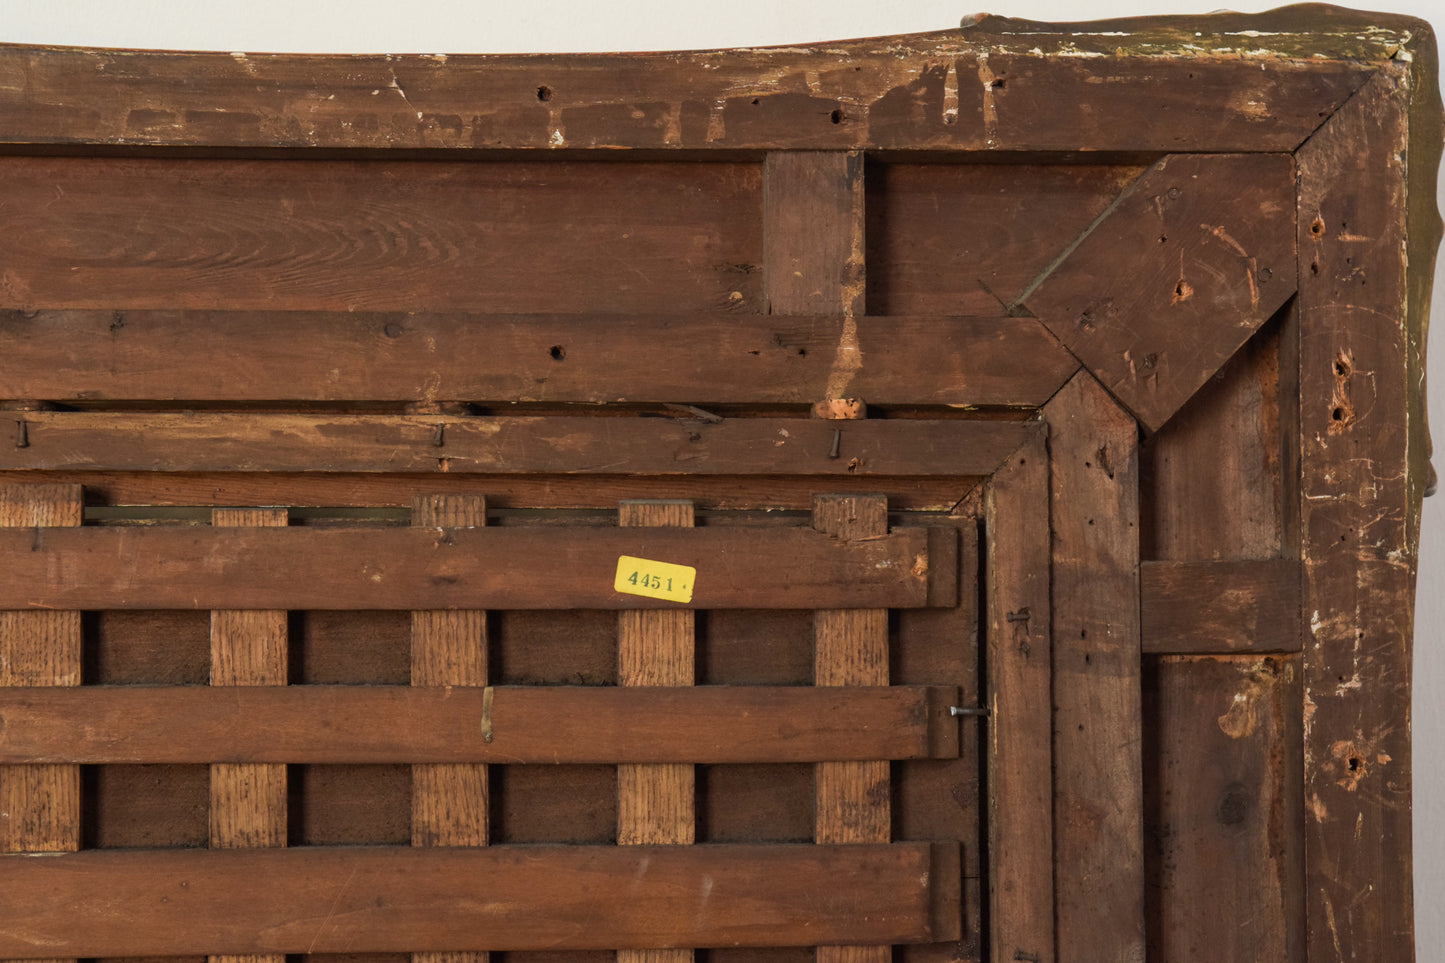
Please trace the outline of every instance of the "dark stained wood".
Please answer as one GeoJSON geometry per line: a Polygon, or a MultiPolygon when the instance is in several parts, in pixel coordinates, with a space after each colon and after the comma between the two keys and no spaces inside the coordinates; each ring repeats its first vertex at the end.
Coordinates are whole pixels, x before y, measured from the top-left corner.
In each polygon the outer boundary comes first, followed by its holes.
{"type": "Polygon", "coordinates": [[[1054,841],[1057,944],[1061,953],[1078,960],[1138,959],[1144,956],[1144,891],[1138,576],[1137,425],[1085,371],[1073,380],[1043,409],[1049,426],[1053,601],[1052,615],[1054,759],[1054,841]]]}
{"type": "Polygon", "coordinates": [[[1218,18],[1126,24],[1124,30],[1068,39],[1071,56],[1057,56],[1060,28],[990,17],[963,30],[794,48],[663,54],[580,55],[549,61],[507,56],[306,57],[291,55],[175,54],[13,47],[0,56],[0,126],[7,142],[21,144],[95,143],[221,147],[453,148],[746,148],[1009,150],[1292,150],[1365,79],[1368,59],[1385,60],[1408,36],[1401,20],[1353,20],[1318,33],[1318,20],[1297,14],[1259,35],[1225,39],[1218,61],[1199,57],[1199,36],[1256,30],[1259,18],[1230,15],[1218,18]],[[1109,57],[1110,84],[1095,83],[1101,57],[1109,57]],[[1247,71],[1236,65],[1242,47],[1254,52],[1247,71]]]}
{"type": "Polygon", "coordinates": [[[489,711],[484,689],[471,687],[311,686],[248,687],[242,692],[210,693],[204,687],[88,686],[82,691],[21,687],[0,689],[0,762],[159,763],[287,763],[492,762],[555,764],[638,762],[742,763],[958,757],[958,726],[947,714],[959,694],[954,687],[866,686],[840,692],[827,688],[754,686],[650,687],[641,693],[612,687],[494,686],[489,711]],[[483,738],[482,725],[490,724],[493,739],[483,738]]]}
{"type": "Polygon", "coordinates": [[[1038,430],[1036,425],[1012,421],[894,419],[840,427],[805,419],[731,418],[715,422],[685,417],[479,417],[436,415],[318,415],[190,412],[144,413],[26,413],[29,443],[25,448],[0,447],[0,469],[171,471],[440,472],[502,474],[568,473],[615,474],[974,476],[990,474],[1009,452],[1038,430]]]}
{"type": "Polygon", "coordinates": [[[0,304],[10,308],[329,310],[542,312],[615,311],[759,310],[760,182],[757,165],[732,163],[690,165],[579,163],[569,165],[426,163],[0,157],[7,202],[0,216],[0,256],[8,266],[0,304]]]}
{"type": "MultiPolygon", "coordinates": [[[[816,801],[815,840],[820,844],[861,844],[887,842],[891,837],[890,767],[887,761],[821,762],[816,768],[816,801]]],[[[815,684],[824,687],[888,685],[889,678],[889,630],[887,609],[832,609],[815,612],[815,684]]],[[[841,541],[882,536],[888,532],[887,502],[880,496],[819,495],[814,502],[813,527],[841,541]]],[[[856,947],[819,945],[817,963],[885,963],[893,957],[888,946],[856,947]]]]}
{"type": "Polygon", "coordinates": [[[1295,291],[1292,224],[1294,167],[1289,155],[1168,156],[1143,175],[1022,294],[1018,303],[1035,315],[1149,428],[1158,429],[1295,291]]]}
{"type": "MultiPolygon", "coordinates": [[[[286,766],[272,763],[230,763],[207,760],[210,764],[209,845],[214,849],[281,847],[286,845],[288,823],[286,766]]],[[[284,686],[289,673],[287,617],[284,611],[253,610],[249,611],[219,610],[211,612],[211,686],[284,686]]],[[[212,525],[285,527],[288,521],[285,509],[260,508],[256,509],[217,509],[212,512],[212,525]]],[[[211,956],[210,963],[285,963],[279,956],[211,956]]]]}
{"type": "MultiPolygon", "coordinates": [[[[688,497],[702,510],[762,509],[807,511],[819,486],[816,477],[718,475],[714,476],[542,475],[486,476],[443,473],[177,473],[96,471],[84,474],[87,497],[94,505],[191,506],[209,504],[284,504],[296,507],[388,507],[409,505],[416,493],[486,491],[489,505],[499,509],[606,508],[625,498],[652,497],[661,498],[688,497]]],[[[896,510],[947,512],[980,482],[978,477],[948,477],[828,476],[828,489],[886,494],[896,510]]],[[[12,474],[30,484],[73,479],[69,472],[29,471],[12,474]]]]}
{"type": "Polygon", "coordinates": [[[1438,144],[1416,157],[1406,138],[1406,112],[1410,99],[1435,95],[1412,89],[1403,66],[1383,69],[1300,150],[1300,431],[1304,469],[1300,506],[1305,610],[1310,616],[1304,651],[1307,949],[1310,960],[1356,960],[1364,947],[1379,957],[1408,959],[1414,948],[1411,889],[1410,742],[1398,708],[1409,699],[1411,619],[1420,497],[1426,484],[1422,432],[1404,416],[1420,375],[1409,352],[1415,320],[1408,318],[1407,262],[1401,247],[1417,230],[1438,239],[1438,221],[1407,220],[1406,167],[1438,156],[1438,144]],[[1370,899],[1353,897],[1368,881],[1370,899]]]}
{"type": "MultiPolygon", "coordinates": [[[[78,850],[81,846],[81,770],[76,764],[13,765],[0,769],[0,847],[2,853],[59,852],[78,850]]],[[[82,624],[80,611],[33,612],[0,610],[0,686],[79,686],[81,679],[82,624]]],[[[80,486],[67,484],[29,485],[0,484],[0,526],[80,526],[82,519],[82,492],[80,486]]],[[[43,963],[70,963],[63,959],[47,959],[43,963]]]]}
{"type": "Polygon", "coordinates": [[[619,555],[662,560],[699,569],[693,608],[831,607],[841,604],[874,604],[900,608],[954,604],[956,587],[931,575],[929,566],[952,572],[945,543],[930,544],[927,528],[902,528],[875,539],[843,541],[802,529],[713,529],[635,532],[621,529],[537,527],[481,529],[311,529],[199,530],[181,525],[147,528],[37,529],[0,531],[0,554],[9,570],[0,590],[0,604],[14,608],[284,608],[288,609],[549,608],[662,608],[681,604],[615,593],[612,587],[619,555]]]}
{"type": "Polygon", "coordinates": [[[1297,560],[1280,559],[1259,561],[1147,562],[1140,565],[1141,643],[1145,654],[1178,654],[1299,652],[1303,644],[1300,598],[1300,566],[1297,560]]]}
{"type": "MultiPolygon", "coordinates": [[[[693,844],[697,837],[695,767],[691,759],[680,762],[620,765],[618,772],[618,845],[664,845],[693,844]]],[[[627,610],[618,614],[618,684],[624,687],[692,686],[695,682],[696,645],[695,614],[690,610],[627,610]]],[[[694,527],[694,507],[689,501],[624,501],[619,508],[620,527],[694,527]]],[[[626,950],[618,952],[618,963],[690,963],[695,956],[691,949],[658,949],[626,950]]]]}
{"type": "MultiPolygon", "coordinates": [[[[469,762],[412,766],[411,837],[412,846],[480,846],[489,843],[490,784],[487,766],[469,762]]],[[[449,611],[423,610],[411,612],[411,682],[413,686],[476,687],[489,684],[487,612],[473,609],[449,611]]],[[[486,504],[484,496],[431,494],[414,498],[411,521],[414,527],[479,528],[486,525],[486,504]]],[[[486,953],[454,954],[413,954],[413,963],[488,963],[486,953]]],[[[293,725],[300,728],[306,724],[299,719],[293,725]]],[[[312,714],[311,719],[328,717],[312,714]]]]}
{"type": "Polygon", "coordinates": [[[990,960],[999,963],[1034,957],[1041,963],[1052,963],[1054,956],[1053,729],[1050,711],[1052,670],[1049,535],[1049,455],[1041,439],[1016,451],[990,481],[985,497],[988,550],[986,597],[989,681],[987,706],[989,827],[988,889],[991,924],[990,960]]]}
{"type": "MultiPolygon", "coordinates": [[[[210,949],[229,953],[443,951],[459,949],[571,949],[728,944],[797,945],[816,939],[905,942],[949,935],[934,930],[933,901],[950,896],[946,872],[934,883],[935,847],[924,842],[887,845],[648,847],[488,847],[479,849],[341,848],[208,852],[181,851],[89,852],[44,859],[0,858],[0,886],[9,894],[6,929],[0,935],[0,954],[10,957],[33,954],[37,948],[87,957],[179,954],[210,949]],[[240,887],[252,894],[245,902],[230,898],[240,887]]],[[[956,847],[938,847],[940,865],[956,864],[956,847]]]]}
{"type": "MultiPolygon", "coordinates": [[[[809,403],[823,396],[846,322],[803,297],[795,316],[781,314],[781,297],[775,296],[772,315],[720,311],[658,315],[602,314],[589,305],[570,315],[418,313],[413,305],[394,312],[86,310],[0,311],[0,378],[13,396],[92,402],[111,400],[202,401],[381,401],[566,402],[809,403]]],[[[936,314],[904,316],[897,298],[887,300],[879,317],[855,317],[859,365],[851,375],[857,391],[877,404],[1041,405],[1078,365],[1036,319],[1002,317],[1000,302],[942,298],[907,302],[936,314]]],[[[910,226],[915,223],[913,204],[886,208],[910,226]]],[[[915,233],[905,233],[897,244],[911,251],[919,243],[915,233]]],[[[936,288],[944,280],[931,274],[920,282],[936,288]]],[[[959,240],[950,234],[927,254],[959,240]]],[[[890,218],[886,237],[903,228],[890,218]]]]}
{"type": "Polygon", "coordinates": [[[1148,755],[1157,760],[1158,787],[1150,792],[1152,848],[1150,879],[1150,953],[1169,960],[1233,961],[1248,959],[1301,960],[1302,935],[1298,922],[1298,846],[1301,716],[1300,657],[1242,655],[1222,657],[1164,657],[1147,661],[1145,673],[1154,677],[1146,686],[1148,755]]]}
{"type": "MultiPolygon", "coordinates": [[[[846,320],[864,314],[865,267],[864,260],[864,162],[861,152],[777,151],[768,153],[764,165],[764,280],[770,313],[780,315],[842,314],[846,320]]],[[[845,321],[833,354],[827,387],[819,398],[855,397],[847,389],[861,363],[856,326],[845,321]]]]}
{"type": "MultiPolygon", "coordinates": [[[[989,315],[1006,309],[1148,168],[1144,163],[1099,164],[1095,163],[912,163],[900,157],[896,162],[870,163],[868,170],[867,243],[870,311],[879,315],[925,313],[989,315]]],[[[1028,378],[1023,371],[1041,363],[1057,368],[1055,387],[1066,381],[1079,364],[1067,351],[1059,362],[1051,350],[1037,356],[1012,354],[994,359],[996,374],[1028,378]]],[[[53,397],[51,393],[31,391],[36,397],[53,397]]]]}

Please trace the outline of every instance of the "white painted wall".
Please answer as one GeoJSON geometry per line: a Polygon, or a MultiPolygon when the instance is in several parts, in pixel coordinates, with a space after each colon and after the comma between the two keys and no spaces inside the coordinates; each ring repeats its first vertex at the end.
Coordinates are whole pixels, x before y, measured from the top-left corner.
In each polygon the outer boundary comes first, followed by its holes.
{"type": "MultiPolygon", "coordinates": [[[[532,4],[491,0],[251,0],[245,3],[211,3],[183,0],[0,0],[0,42],[247,51],[438,53],[649,50],[780,44],[946,29],[974,10],[958,4],[969,0],[639,0],[612,8],[592,0],[544,0],[532,4]]],[[[1445,791],[1445,523],[1445,497],[1426,503],[1417,606],[1414,717],[1416,909],[1420,961],[1445,960],[1445,791]]],[[[1150,14],[1207,12],[1215,0],[1000,0],[990,12],[1038,20],[1073,20],[1150,14]]],[[[1430,358],[1431,412],[1441,454],[1435,461],[1445,476],[1445,348],[1434,344],[1430,358]]],[[[1425,18],[1445,32],[1445,0],[1380,0],[1379,6],[1425,18]]],[[[1445,320],[1445,276],[1437,272],[1433,315],[1445,320]]],[[[1285,0],[1255,0],[1231,5],[1245,11],[1267,10],[1285,0]]]]}

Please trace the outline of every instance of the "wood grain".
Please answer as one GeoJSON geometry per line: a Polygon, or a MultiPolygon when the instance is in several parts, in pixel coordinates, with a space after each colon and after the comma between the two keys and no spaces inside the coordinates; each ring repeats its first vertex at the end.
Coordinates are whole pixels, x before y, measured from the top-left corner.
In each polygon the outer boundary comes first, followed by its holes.
{"type": "Polygon", "coordinates": [[[658,54],[577,55],[544,61],[524,56],[411,56],[323,57],[277,54],[175,54],[14,46],[2,51],[0,121],[7,143],[470,150],[622,147],[657,150],[933,148],[940,150],[1167,151],[1292,150],[1363,81],[1370,67],[1407,41],[1414,23],[1400,18],[1227,15],[1220,17],[1096,24],[1093,34],[1063,38],[1057,26],[996,18],[970,19],[968,29],[793,48],[658,54]],[[1249,70],[1238,69],[1236,49],[1216,60],[1197,55],[1198,36],[1239,36],[1251,30],[1249,70]],[[1099,57],[1112,57],[1109,85],[1094,82],[1099,57]],[[1052,55],[1067,41],[1069,56],[1052,55]]]}
{"type": "MultiPolygon", "coordinates": [[[[840,843],[856,844],[886,842],[891,838],[890,771],[887,761],[820,763],[816,771],[816,811],[815,838],[819,844],[840,843]]],[[[887,685],[889,681],[889,647],[888,612],[884,609],[832,609],[815,612],[815,684],[821,686],[887,685]]],[[[887,500],[876,496],[819,495],[814,501],[814,528],[843,541],[881,536],[888,532],[887,500]]],[[[818,963],[874,963],[892,958],[889,947],[819,946],[818,963]]]]}
{"type": "Polygon", "coordinates": [[[1146,562],[1140,568],[1141,642],[1145,654],[1198,654],[1299,652],[1303,644],[1300,602],[1300,566],[1297,560],[1280,559],[1257,561],[1146,562]]]}
{"type": "Polygon", "coordinates": [[[946,718],[948,705],[958,704],[956,687],[888,686],[836,690],[755,685],[690,687],[648,686],[644,692],[609,686],[494,686],[490,705],[481,687],[361,686],[248,687],[242,692],[208,693],[203,687],[88,686],[82,691],[21,687],[0,691],[0,763],[69,761],[96,764],[312,762],[337,764],[509,762],[543,764],[816,762],[822,760],[958,758],[960,749],[956,723],[946,718]],[[490,742],[481,733],[484,718],[492,729],[490,742]]]}
{"type": "Polygon", "coordinates": [[[988,722],[989,849],[988,884],[991,927],[991,960],[997,963],[1031,958],[1047,963],[1054,959],[1053,731],[1050,711],[1052,672],[1049,535],[1049,456],[1042,439],[1016,451],[990,482],[984,499],[988,550],[986,595],[989,683],[988,722]]]}
{"type": "Polygon", "coordinates": [[[1038,317],[1142,423],[1154,430],[1164,424],[1295,291],[1292,204],[1295,165],[1287,153],[1206,156],[1170,155],[1145,173],[1020,295],[1019,303],[1038,317]]]}
{"type": "MultiPolygon", "coordinates": [[[[78,765],[45,764],[8,766],[0,769],[0,853],[75,851],[81,847],[81,777],[78,765]]],[[[0,611],[0,686],[80,686],[82,628],[80,611],[33,612],[29,611],[0,611]]],[[[79,485],[63,484],[28,485],[0,484],[0,526],[79,526],[82,521],[83,492],[79,485]]],[[[46,959],[42,963],[71,963],[62,959],[46,959]]]]}
{"type": "MultiPolygon", "coordinates": [[[[214,849],[285,847],[288,833],[286,766],[272,763],[228,763],[212,761],[210,771],[209,845],[214,849]]],[[[211,686],[276,686],[286,684],[289,667],[287,616],[285,611],[251,610],[216,610],[211,612],[211,686]]],[[[288,523],[286,510],[270,508],[212,510],[212,525],[229,527],[250,526],[285,527],[288,523]]],[[[283,958],[275,955],[209,955],[209,963],[284,963],[283,958]]]]}
{"type": "MultiPolygon", "coordinates": [[[[677,763],[621,765],[618,771],[618,845],[690,844],[696,842],[695,770],[691,761],[677,763]]],[[[695,617],[689,610],[620,611],[618,618],[618,684],[623,687],[688,686],[695,684],[695,617]]],[[[693,527],[694,521],[693,505],[685,501],[628,501],[619,506],[620,527],[693,527]]],[[[695,956],[690,949],[619,950],[618,963],[687,963],[695,956]]]]}
{"type": "MultiPolygon", "coordinates": [[[[0,310],[0,379],[15,396],[71,401],[345,401],[670,402],[699,404],[807,403],[822,397],[845,322],[820,306],[810,311],[783,315],[779,299],[772,315],[728,311],[610,314],[584,308],[573,314],[495,314],[449,311],[354,312],[195,310],[0,310]],[[218,354],[229,359],[225,367],[209,363],[218,354]],[[281,324],[287,337],[272,336],[281,324]]],[[[886,303],[883,317],[855,317],[860,364],[852,377],[859,393],[879,404],[1039,405],[1078,367],[1074,359],[1035,318],[1002,317],[998,300],[977,303],[942,297],[916,306],[934,315],[909,314],[886,303]],[[960,316],[965,306],[978,316],[960,316]]],[[[906,234],[899,244],[914,245],[914,234],[906,234]]]]}
{"type": "Polygon", "coordinates": [[[1129,960],[1144,956],[1144,889],[1138,576],[1137,425],[1086,372],[1079,375],[1043,410],[1049,425],[1053,600],[1054,854],[1061,873],[1056,877],[1057,944],[1060,961],[1129,960]]]}
{"type": "Polygon", "coordinates": [[[681,411],[669,417],[609,417],[228,413],[205,412],[125,413],[56,412],[26,413],[28,446],[0,448],[0,469],[222,472],[396,472],[515,474],[555,473],[663,475],[977,476],[990,474],[1008,453],[1037,431],[1037,425],[1017,421],[890,419],[836,429],[801,418],[732,418],[710,422],[681,411]]]}
{"type": "Polygon", "coordinates": [[[0,162],[8,202],[0,217],[0,257],[8,265],[0,305],[11,308],[181,309],[434,311],[443,310],[509,312],[759,310],[757,267],[762,256],[758,198],[761,187],[757,165],[736,163],[685,165],[604,162],[476,164],[462,162],[184,159],[6,156],[0,162]]]}
{"type": "MultiPolygon", "coordinates": [[[[483,846],[489,842],[490,785],[486,765],[465,762],[416,765],[412,766],[411,841],[413,846],[483,846]]],[[[413,686],[483,688],[489,683],[487,619],[485,610],[421,611],[411,612],[411,682],[413,686]]],[[[412,526],[427,528],[478,528],[486,525],[486,502],[481,495],[436,494],[416,496],[412,505],[412,526]]],[[[414,953],[413,963],[487,963],[487,953],[414,953]]],[[[310,717],[335,719],[324,714],[310,717]]]]}
{"type": "Polygon", "coordinates": [[[930,569],[956,571],[956,543],[930,544],[927,528],[902,528],[870,540],[839,541],[806,529],[721,527],[686,531],[543,527],[450,530],[385,528],[198,529],[187,526],[127,528],[0,530],[0,555],[9,569],[0,591],[0,606],[42,608],[215,608],[287,609],[664,608],[681,604],[616,593],[612,588],[618,555],[655,558],[698,569],[693,608],[790,608],[864,604],[903,608],[954,604],[957,586],[933,584],[930,569]]]}
{"type": "Polygon", "coordinates": [[[316,847],[282,850],[85,852],[43,859],[0,857],[0,887],[8,894],[7,925],[0,935],[0,956],[33,956],[38,948],[85,957],[165,955],[220,951],[228,954],[498,950],[576,950],[616,947],[804,944],[813,940],[909,942],[949,936],[934,929],[933,898],[951,895],[946,881],[936,894],[933,865],[957,867],[957,847],[920,843],[886,845],[651,847],[541,846],[458,849],[316,847]]]}
{"type": "Polygon", "coordinates": [[[1301,506],[1304,610],[1311,614],[1304,652],[1304,727],[1307,955],[1310,960],[1361,960],[1361,953],[1407,959],[1413,951],[1409,737],[1398,710],[1409,699],[1416,542],[1426,454],[1420,429],[1406,416],[1419,383],[1411,353],[1412,325],[1406,271],[1414,268],[1402,255],[1413,231],[1438,238],[1438,215],[1409,215],[1406,174],[1417,163],[1406,137],[1406,113],[1412,98],[1434,96],[1412,86],[1402,68],[1384,69],[1300,150],[1300,434],[1304,467],[1301,506]],[[1371,889],[1369,900],[1352,897],[1367,880],[1371,889]]]}

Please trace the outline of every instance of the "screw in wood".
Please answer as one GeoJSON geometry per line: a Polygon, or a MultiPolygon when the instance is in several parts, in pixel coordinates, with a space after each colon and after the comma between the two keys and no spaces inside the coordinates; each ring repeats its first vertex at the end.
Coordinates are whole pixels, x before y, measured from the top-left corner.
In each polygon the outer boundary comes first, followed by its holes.
{"type": "Polygon", "coordinates": [[[433,447],[444,447],[444,438],[445,424],[439,424],[435,426],[432,441],[433,447]]]}
{"type": "Polygon", "coordinates": [[[17,434],[15,447],[20,448],[25,448],[29,447],[28,432],[28,424],[23,420],[17,421],[17,434]]]}
{"type": "Polygon", "coordinates": [[[989,709],[982,707],[971,707],[949,706],[950,717],[963,717],[967,716],[980,717],[989,716],[989,709]]]}
{"type": "Polygon", "coordinates": [[[1029,608],[1025,607],[1016,612],[1010,612],[1006,614],[1006,621],[1010,623],[1023,622],[1028,622],[1030,618],[1029,608]]]}
{"type": "Polygon", "coordinates": [[[841,429],[835,429],[834,431],[832,444],[829,456],[830,459],[836,459],[840,457],[841,434],[841,429]]]}

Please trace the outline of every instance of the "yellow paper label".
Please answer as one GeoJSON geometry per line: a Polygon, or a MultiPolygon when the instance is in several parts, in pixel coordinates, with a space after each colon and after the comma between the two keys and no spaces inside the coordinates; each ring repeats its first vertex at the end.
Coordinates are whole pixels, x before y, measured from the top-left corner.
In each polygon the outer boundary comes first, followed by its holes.
{"type": "Polygon", "coordinates": [[[619,557],[614,584],[615,592],[683,603],[691,602],[696,574],[696,570],[692,567],[623,555],[619,557]]]}

